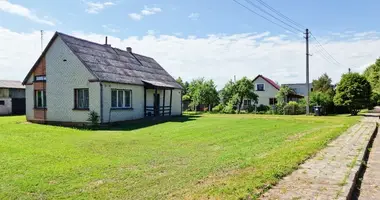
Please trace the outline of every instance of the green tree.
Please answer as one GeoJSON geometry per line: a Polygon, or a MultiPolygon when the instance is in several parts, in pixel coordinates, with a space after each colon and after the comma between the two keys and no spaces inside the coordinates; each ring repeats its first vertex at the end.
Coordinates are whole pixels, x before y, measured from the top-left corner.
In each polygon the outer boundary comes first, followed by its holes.
{"type": "Polygon", "coordinates": [[[278,103],[283,104],[281,103],[285,103],[287,102],[287,98],[289,94],[293,94],[295,93],[290,87],[286,86],[281,86],[279,91],[277,92],[276,97],[278,103]]]}
{"type": "Polygon", "coordinates": [[[256,102],[257,102],[258,96],[258,95],[254,93],[254,87],[252,81],[246,77],[243,77],[243,78],[237,81],[235,87],[235,94],[238,98],[238,113],[240,113],[241,106],[243,102],[244,98],[250,99],[256,102]]]}
{"type": "Polygon", "coordinates": [[[380,93],[380,59],[377,59],[375,63],[366,68],[366,69],[363,74],[366,79],[370,82],[373,91],[380,93]]]}
{"type": "Polygon", "coordinates": [[[337,86],[335,95],[333,100],[336,105],[346,106],[350,109],[351,115],[357,115],[360,109],[364,108],[370,104],[371,92],[371,84],[367,81],[365,77],[357,73],[349,73],[347,74],[343,74],[341,80],[337,86]]]}
{"type": "Polygon", "coordinates": [[[219,95],[223,105],[227,105],[228,101],[229,103],[233,97],[235,93],[235,83],[231,80],[230,80],[225,84],[224,88],[220,91],[219,95]]]}
{"type": "Polygon", "coordinates": [[[313,91],[315,91],[327,93],[331,93],[333,90],[332,85],[332,81],[330,77],[325,73],[322,75],[317,79],[312,81],[313,91]]]}
{"type": "Polygon", "coordinates": [[[209,105],[209,109],[212,105],[215,105],[219,103],[218,93],[216,89],[216,86],[212,80],[205,80],[204,78],[200,78],[192,81],[189,85],[188,94],[190,97],[192,101],[192,105],[194,105],[194,110],[198,105],[203,104],[209,105]]]}
{"type": "Polygon", "coordinates": [[[184,83],[181,77],[178,77],[176,80],[177,83],[181,85],[183,89],[182,94],[182,95],[186,95],[188,93],[189,83],[187,81],[185,82],[184,83]]]}
{"type": "Polygon", "coordinates": [[[212,107],[213,106],[218,104],[219,102],[219,98],[218,93],[216,89],[216,85],[214,84],[213,80],[207,80],[209,81],[205,81],[202,86],[202,102],[203,102],[209,106],[209,111],[211,111],[212,107]]]}
{"type": "Polygon", "coordinates": [[[317,92],[312,92],[310,96],[310,104],[313,106],[319,105],[320,106],[326,106],[331,104],[332,103],[332,99],[329,94],[319,91],[315,91],[317,92]]]}

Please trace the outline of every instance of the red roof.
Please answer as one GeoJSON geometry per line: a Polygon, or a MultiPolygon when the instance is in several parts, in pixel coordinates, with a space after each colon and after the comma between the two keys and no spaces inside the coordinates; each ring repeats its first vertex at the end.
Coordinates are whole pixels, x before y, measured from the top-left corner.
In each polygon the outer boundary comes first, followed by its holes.
{"type": "Polygon", "coordinates": [[[252,80],[254,81],[258,78],[260,77],[270,84],[278,90],[280,89],[280,86],[272,80],[262,75],[258,75],[255,79],[252,80]]]}

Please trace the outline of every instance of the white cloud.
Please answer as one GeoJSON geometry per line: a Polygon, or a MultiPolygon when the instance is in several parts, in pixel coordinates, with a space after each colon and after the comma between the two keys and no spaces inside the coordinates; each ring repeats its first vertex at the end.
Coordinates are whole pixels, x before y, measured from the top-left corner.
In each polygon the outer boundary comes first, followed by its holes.
{"type": "MultiPolygon", "coordinates": [[[[126,38],[108,37],[108,41],[112,46],[124,49],[128,46],[132,47],[134,52],[153,57],[171,74],[175,77],[181,76],[186,81],[199,77],[213,78],[220,89],[234,74],[238,78],[245,76],[253,79],[257,74],[262,74],[281,84],[288,83],[305,82],[305,43],[303,39],[296,40],[290,36],[285,37],[264,32],[252,34],[247,33],[227,35],[223,34],[216,34],[203,37],[179,37],[171,35],[148,35],[141,37],[134,36],[126,38]],[[269,39],[277,36],[276,40],[269,39]]],[[[337,66],[328,62],[312,50],[310,60],[310,70],[311,80],[316,78],[325,72],[336,82],[340,79],[341,74],[347,72],[349,67],[354,71],[360,72],[369,64],[375,62],[380,53],[380,39],[375,39],[371,37],[356,41],[352,40],[333,40],[324,46],[338,61],[347,66],[337,66]]],[[[22,80],[37,59],[40,53],[40,35],[39,31],[23,33],[16,32],[0,27],[0,79],[11,79],[22,80]],[[19,59],[21,54],[23,59],[19,59]]],[[[78,37],[103,44],[105,35],[79,32],[68,32],[78,37]]],[[[47,44],[53,33],[46,30],[44,43],[47,44]]],[[[318,40],[322,41],[327,38],[319,36],[318,40]]]]}
{"type": "Polygon", "coordinates": [[[142,19],[142,15],[135,13],[131,13],[127,15],[132,19],[137,21],[142,19]]]}
{"type": "Polygon", "coordinates": [[[6,12],[8,13],[17,15],[28,18],[28,19],[38,23],[54,26],[55,24],[53,21],[49,20],[47,16],[46,16],[42,18],[38,17],[37,15],[27,8],[17,4],[12,4],[12,3],[8,1],[0,0],[0,11],[6,12]]]}
{"type": "Polygon", "coordinates": [[[153,15],[157,13],[162,12],[162,9],[157,7],[154,7],[150,8],[146,6],[144,6],[144,8],[141,12],[142,15],[153,15]]]}
{"type": "Polygon", "coordinates": [[[120,29],[115,27],[114,25],[110,24],[104,24],[106,25],[102,25],[102,26],[105,31],[115,33],[120,32],[120,29]]]}
{"type": "Polygon", "coordinates": [[[156,7],[151,7],[151,8],[147,6],[144,6],[144,9],[139,12],[141,13],[131,13],[130,12],[129,17],[132,19],[137,21],[142,19],[144,17],[142,16],[147,16],[156,14],[163,11],[161,10],[163,9],[156,7]]]}
{"type": "Polygon", "coordinates": [[[107,7],[113,6],[116,4],[112,2],[102,2],[104,3],[99,2],[95,2],[87,1],[89,2],[85,2],[87,6],[86,10],[85,10],[86,12],[91,14],[95,14],[99,13],[99,12],[107,7]]]}
{"type": "Polygon", "coordinates": [[[197,19],[201,16],[200,15],[199,13],[191,13],[188,17],[189,18],[191,18],[189,19],[196,21],[194,20],[199,20],[197,19]]]}

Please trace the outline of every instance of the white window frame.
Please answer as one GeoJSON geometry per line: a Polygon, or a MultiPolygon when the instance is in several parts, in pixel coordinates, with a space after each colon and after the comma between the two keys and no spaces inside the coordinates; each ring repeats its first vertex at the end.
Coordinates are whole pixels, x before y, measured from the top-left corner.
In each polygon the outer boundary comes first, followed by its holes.
{"type": "Polygon", "coordinates": [[[88,88],[77,88],[75,89],[74,90],[75,94],[73,95],[75,96],[74,109],[89,109],[89,90],[88,88]],[[85,105],[85,101],[87,100],[88,101],[87,103],[87,107],[83,106],[84,107],[79,107],[80,103],[79,105],[80,98],[79,100],[79,93],[82,92],[83,94],[83,96],[81,96],[85,99],[82,99],[83,103],[81,104],[85,105]],[[87,91],[88,96],[86,100],[86,98],[84,94],[85,94],[85,90],[87,90],[88,92],[87,91]]]}
{"type": "Polygon", "coordinates": [[[255,86],[255,91],[265,91],[265,84],[263,83],[256,83],[255,86]],[[258,86],[257,88],[258,85],[263,85],[263,90],[258,90],[258,86]]]}
{"type": "Polygon", "coordinates": [[[37,75],[39,76],[35,76],[35,81],[37,82],[41,82],[46,81],[46,76],[44,75],[37,75]]]}
{"type": "Polygon", "coordinates": [[[39,109],[46,108],[46,92],[43,90],[35,90],[34,99],[35,103],[34,101],[35,105],[34,106],[39,109]],[[41,92],[41,98],[42,104],[41,102],[42,107],[39,107],[38,104],[39,103],[38,98],[38,93],[41,92]]]}
{"type": "Polygon", "coordinates": [[[111,108],[115,109],[126,108],[132,108],[132,90],[124,89],[111,89],[111,108]],[[112,92],[115,91],[116,91],[116,107],[112,105],[112,92]],[[131,95],[129,97],[130,101],[130,105],[126,105],[125,97],[127,92],[131,95]],[[119,92],[122,91],[123,97],[121,98],[122,100],[122,105],[123,106],[119,107],[119,92]]]}

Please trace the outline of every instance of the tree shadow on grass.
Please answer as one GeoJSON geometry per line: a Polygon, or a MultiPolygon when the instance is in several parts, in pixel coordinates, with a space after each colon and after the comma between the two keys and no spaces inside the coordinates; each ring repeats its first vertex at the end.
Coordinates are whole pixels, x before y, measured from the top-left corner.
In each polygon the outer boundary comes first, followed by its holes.
{"type": "Polygon", "coordinates": [[[59,126],[73,128],[83,130],[104,131],[128,131],[135,130],[165,123],[170,122],[178,123],[182,123],[186,122],[193,121],[201,117],[201,116],[197,115],[193,115],[189,116],[184,116],[161,117],[153,118],[155,117],[153,117],[136,120],[132,120],[119,122],[116,122],[108,124],[103,124],[96,126],[86,126],[80,125],[82,126],[77,126],[61,124],[50,124],[54,126],[59,126]]]}

